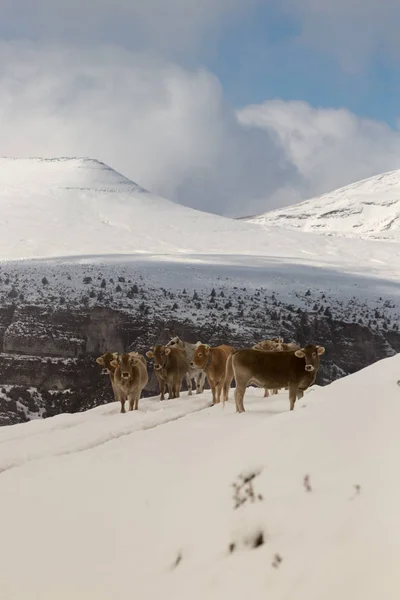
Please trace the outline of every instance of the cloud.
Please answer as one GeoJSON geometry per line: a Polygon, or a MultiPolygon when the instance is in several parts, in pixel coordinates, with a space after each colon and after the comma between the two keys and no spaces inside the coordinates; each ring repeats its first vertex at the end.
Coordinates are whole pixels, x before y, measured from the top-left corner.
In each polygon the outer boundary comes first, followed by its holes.
{"type": "Polygon", "coordinates": [[[7,39],[31,39],[77,41],[88,43],[118,43],[132,50],[166,54],[198,48],[200,42],[204,43],[205,36],[215,34],[219,28],[231,20],[249,13],[261,0],[83,0],[34,0],[34,10],[32,0],[2,0],[1,7],[0,36],[7,39]]]}
{"type": "Polygon", "coordinates": [[[96,46],[90,49],[15,43],[0,45],[0,154],[11,156],[88,156],[99,159],[156,193],[190,206],[225,214],[240,214],[252,212],[265,203],[265,198],[278,192],[287,181],[295,186],[299,175],[287,159],[274,133],[239,122],[233,110],[225,104],[218,80],[205,70],[190,71],[116,48],[96,46]]]}
{"type": "Polygon", "coordinates": [[[0,44],[0,154],[4,156],[89,156],[103,161],[153,192],[191,207],[233,216],[259,213],[317,195],[368,176],[400,167],[400,132],[382,123],[358,117],[344,109],[317,109],[303,102],[268,101],[263,104],[250,106],[236,112],[225,102],[219,81],[205,69],[191,70],[111,46],[78,47],[20,43],[0,44]]]}
{"type": "MultiPolygon", "coordinates": [[[[312,197],[364,178],[383,172],[400,168],[400,133],[387,125],[373,120],[360,118],[345,109],[329,109],[315,108],[304,102],[273,100],[260,105],[249,106],[238,112],[240,122],[264,129],[277,135],[285,151],[286,157],[297,170],[301,178],[301,184],[292,189],[292,200],[312,197]]],[[[282,198],[280,202],[287,203],[286,198],[282,198]]]]}

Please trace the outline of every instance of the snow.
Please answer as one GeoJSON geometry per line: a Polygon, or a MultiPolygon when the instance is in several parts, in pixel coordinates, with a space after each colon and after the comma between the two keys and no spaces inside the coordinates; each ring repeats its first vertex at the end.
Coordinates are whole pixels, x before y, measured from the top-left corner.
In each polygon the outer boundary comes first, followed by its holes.
{"type": "Polygon", "coordinates": [[[247,222],[270,227],[275,226],[322,234],[358,238],[372,239],[377,240],[400,241],[400,169],[378,175],[352,184],[315,198],[281,209],[274,210],[255,217],[247,218],[247,222]]]}
{"type": "Polygon", "coordinates": [[[136,595],[142,599],[264,599],[335,600],[339,597],[392,600],[399,597],[400,527],[398,517],[400,490],[396,475],[399,458],[398,427],[400,416],[399,387],[400,357],[395,355],[323,388],[313,387],[290,413],[286,392],[264,400],[261,390],[250,388],[245,395],[246,414],[236,415],[232,398],[223,406],[209,407],[210,393],[161,402],[155,399],[142,400],[138,413],[119,414],[116,402],[81,414],[61,416],[0,429],[0,532],[0,596],[8,600],[81,598],[98,600],[136,595]],[[254,503],[248,499],[236,509],[233,486],[242,474],[253,475],[254,503]]]}
{"type": "Polygon", "coordinates": [[[313,234],[279,228],[273,223],[265,229],[257,225],[194,210],[153,195],[102,163],[91,159],[17,159],[1,158],[0,163],[0,256],[3,261],[26,259],[57,259],[59,263],[68,261],[85,262],[146,259],[158,262],[169,261],[188,264],[210,264],[224,266],[268,266],[272,262],[284,269],[286,265],[303,265],[333,269],[354,275],[367,274],[397,280],[400,274],[400,247],[386,240],[374,245],[369,240],[328,238],[313,234]]]}

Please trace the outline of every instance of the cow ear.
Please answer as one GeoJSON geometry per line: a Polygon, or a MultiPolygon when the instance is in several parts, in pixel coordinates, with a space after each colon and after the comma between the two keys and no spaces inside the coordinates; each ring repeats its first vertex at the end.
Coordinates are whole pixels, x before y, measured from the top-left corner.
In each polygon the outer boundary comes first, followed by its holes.
{"type": "Polygon", "coordinates": [[[305,355],[303,351],[302,350],[299,350],[295,351],[295,356],[299,358],[304,358],[305,355]]]}
{"type": "Polygon", "coordinates": [[[210,351],[210,346],[208,345],[204,345],[204,351],[206,355],[208,355],[210,351]]]}
{"type": "Polygon", "coordinates": [[[132,352],[129,353],[129,354],[131,358],[134,358],[138,356],[138,352],[136,351],[132,352]]]}
{"type": "Polygon", "coordinates": [[[96,358],[96,362],[100,365],[104,365],[104,360],[103,356],[99,356],[101,357],[96,358]]]}
{"type": "Polygon", "coordinates": [[[325,348],[322,346],[317,346],[317,351],[319,355],[324,354],[325,352],[325,348]]]}
{"type": "Polygon", "coordinates": [[[118,367],[118,361],[116,360],[112,360],[110,363],[110,365],[116,368],[118,367]]]}
{"type": "Polygon", "coordinates": [[[196,347],[200,346],[202,342],[201,341],[197,341],[195,345],[196,347]]]}
{"type": "Polygon", "coordinates": [[[165,354],[168,355],[171,353],[171,347],[170,349],[169,347],[165,349],[165,354]]]}
{"type": "Polygon", "coordinates": [[[113,352],[115,353],[112,353],[113,358],[116,360],[118,360],[119,354],[118,352],[113,352]]]}
{"type": "Polygon", "coordinates": [[[153,358],[154,356],[153,350],[152,352],[151,350],[146,352],[146,357],[149,358],[153,358]]]}

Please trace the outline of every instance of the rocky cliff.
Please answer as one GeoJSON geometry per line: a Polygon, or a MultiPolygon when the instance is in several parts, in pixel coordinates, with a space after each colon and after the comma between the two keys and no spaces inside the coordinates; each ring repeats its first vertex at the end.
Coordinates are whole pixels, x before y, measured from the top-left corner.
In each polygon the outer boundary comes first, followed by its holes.
{"type": "MultiPolygon", "coordinates": [[[[328,296],[323,289],[292,290],[291,298],[278,293],[273,289],[229,277],[185,278],[179,281],[165,273],[150,277],[140,268],[130,265],[27,265],[20,263],[3,267],[0,273],[0,424],[5,425],[67,412],[77,412],[113,400],[108,376],[103,376],[94,358],[106,351],[123,351],[134,349],[143,353],[155,343],[167,341],[174,334],[190,341],[201,340],[211,344],[228,342],[238,347],[246,346],[266,337],[280,334],[288,341],[295,340],[302,344],[311,341],[324,344],[326,348],[318,383],[323,385],[337,378],[356,371],[378,360],[400,351],[399,317],[397,304],[386,296],[380,296],[374,301],[354,296],[347,298],[328,296]]],[[[155,395],[159,391],[150,365],[150,379],[144,395],[155,395]]]]}

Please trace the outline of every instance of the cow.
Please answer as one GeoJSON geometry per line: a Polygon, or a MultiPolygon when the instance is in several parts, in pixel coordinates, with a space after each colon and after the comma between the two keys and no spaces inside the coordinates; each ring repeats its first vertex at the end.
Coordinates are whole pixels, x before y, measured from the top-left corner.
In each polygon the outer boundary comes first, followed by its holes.
{"type": "MultiPolygon", "coordinates": [[[[196,386],[196,393],[199,394],[203,393],[204,389],[205,379],[205,374],[203,370],[199,368],[190,366],[191,361],[192,362],[194,353],[196,348],[196,344],[190,343],[185,341],[181,339],[177,336],[175,336],[165,345],[168,347],[177,347],[183,350],[188,358],[189,364],[189,368],[188,372],[185,376],[187,384],[188,390],[188,395],[192,395],[192,379],[194,379],[196,386]]],[[[198,341],[197,345],[201,343],[198,341]]]]}
{"type": "Polygon", "coordinates": [[[137,352],[121,353],[116,360],[115,358],[110,364],[115,367],[114,380],[114,385],[116,386],[121,404],[121,413],[125,413],[125,402],[129,401],[129,411],[138,410],[139,401],[143,390],[148,382],[147,364],[144,356],[137,352]]]}
{"type": "Polygon", "coordinates": [[[325,347],[309,344],[299,350],[263,352],[252,349],[246,349],[233,352],[227,363],[227,378],[234,376],[236,381],[235,400],[237,412],[245,412],[243,400],[246,388],[249,384],[253,383],[265,389],[275,389],[288,386],[289,390],[290,410],[294,409],[295,401],[303,396],[304,391],[310,387],[315,381],[320,364],[320,357],[325,351],[325,347]]]}
{"type": "Polygon", "coordinates": [[[189,366],[189,362],[184,351],[177,347],[168,347],[164,345],[155,345],[146,354],[147,357],[154,360],[155,373],[160,387],[160,400],[164,400],[165,385],[167,385],[169,394],[169,399],[175,398],[179,398],[182,384],[182,380],[188,371],[189,366]]]}
{"type": "Polygon", "coordinates": [[[112,361],[117,360],[118,358],[118,352],[110,353],[112,352],[108,352],[96,358],[96,362],[103,367],[102,372],[103,375],[109,375],[110,380],[114,396],[115,401],[119,401],[118,389],[116,387],[114,381],[115,377],[115,373],[116,367],[112,365],[112,361]]]}
{"type": "Polygon", "coordinates": [[[228,400],[229,391],[233,377],[226,377],[226,364],[228,357],[234,350],[233,346],[226,345],[222,345],[215,347],[210,347],[209,345],[198,343],[196,347],[191,365],[202,369],[205,373],[212,392],[212,401],[213,405],[220,402],[222,391],[223,393],[223,403],[228,400]]]}
{"type": "MultiPolygon", "coordinates": [[[[264,340],[257,343],[253,346],[253,349],[264,351],[283,351],[296,350],[300,349],[300,346],[293,342],[285,343],[284,342],[283,338],[273,338],[270,340],[264,340]]],[[[264,397],[269,397],[269,390],[265,389],[264,397]]],[[[278,394],[278,389],[273,389],[271,393],[274,395],[278,394]]]]}

